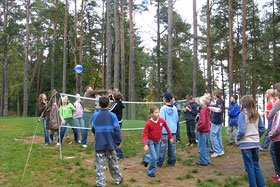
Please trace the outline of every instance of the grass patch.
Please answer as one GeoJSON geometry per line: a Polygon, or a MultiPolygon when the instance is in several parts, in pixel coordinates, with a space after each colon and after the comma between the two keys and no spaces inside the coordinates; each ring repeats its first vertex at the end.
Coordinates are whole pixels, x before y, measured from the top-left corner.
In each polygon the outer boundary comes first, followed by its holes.
{"type": "Polygon", "coordinates": [[[181,177],[176,177],[176,180],[183,180],[193,178],[195,177],[190,174],[186,174],[185,176],[181,177]]]}
{"type": "Polygon", "coordinates": [[[159,179],[155,179],[148,182],[150,184],[157,184],[161,183],[161,180],[159,179]]]}
{"type": "Polygon", "coordinates": [[[180,162],[184,165],[188,166],[192,166],[194,161],[193,159],[185,159],[187,160],[183,160],[180,162]]]}
{"type": "Polygon", "coordinates": [[[130,177],[129,182],[135,183],[136,181],[136,179],[135,178],[131,178],[130,177]]]}
{"type": "Polygon", "coordinates": [[[191,173],[198,173],[198,169],[194,169],[189,172],[191,173]]]}

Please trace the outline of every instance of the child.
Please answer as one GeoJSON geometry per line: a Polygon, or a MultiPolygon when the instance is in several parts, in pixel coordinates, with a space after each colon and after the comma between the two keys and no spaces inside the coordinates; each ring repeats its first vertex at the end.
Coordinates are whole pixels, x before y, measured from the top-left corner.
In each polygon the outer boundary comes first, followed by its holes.
{"type": "MultiPolygon", "coordinates": [[[[113,92],[113,101],[115,101],[111,104],[113,105],[109,108],[109,111],[115,113],[117,116],[119,122],[120,128],[121,130],[122,126],[122,120],[123,112],[123,108],[125,108],[121,100],[122,100],[122,96],[119,92],[115,92],[114,94],[113,92]]],[[[116,150],[117,154],[117,158],[118,160],[120,159],[124,159],[124,154],[122,148],[116,150]]]]}
{"type": "Polygon", "coordinates": [[[267,131],[263,140],[262,147],[261,145],[260,151],[268,151],[269,143],[270,145],[270,140],[268,136],[268,134],[271,128],[273,119],[274,118],[270,119],[269,117],[269,113],[271,110],[276,101],[275,94],[275,93],[274,89],[270,89],[266,91],[266,96],[268,100],[266,108],[266,117],[268,121],[268,127],[267,131]]]}
{"type": "MultiPolygon", "coordinates": [[[[180,118],[180,115],[182,111],[181,108],[181,104],[178,102],[176,97],[174,96],[172,99],[173,106],[174,105],[177,109],[178,115],[178,119],[181,119],[180,118]]],[[[177,125],[176,139],[176,143],[181,141],[180,130],[180,125],[178,120],[177,125]]]]}
{"type": "MultiPolygon", "coordinates": [[[[171,101],[173,97],[170,93],[165,93],[163,96],[163,100],[166,105],[162,107],[161,107],[159,116],[165,120],[172,134],[173,140],[176,140],[177,125],[178,119],[178,115],[177,108],[173,105],[172,105],[171,101]]],[[[160,144],[160,152],[158,161],[157,165],[160,167],[162,166],[165,159],[166,148],[168,145],[168,157],[167,164],[173,166],[175,165],[176,161],[176,142],[174,141],[170,142],[168,139],[168,133],[166,129],[162,129],[162,138],[160,144]]]]}
{"type": "Polygon", "coordinates": [[[108,110],[109,106],[109,97],[101,96],[99,99],[99,104],[102,111],[94,113],[92,120],[92,131],[95,135],[94,144],[94,149],[96,152],[95,156],[96,158],[96,182],[97,186],[106,186],[106,160],[108,160],[109,169],[112,177],[114,178],[116,184],[120,184],[124,179],[119,171],[118,166],[115,149],[120,149],[120,144],[122,139],[119,125],[118,120],[116,115],[108,110]]]}
{"type": "MultiPolygon", "coordinates": [[[[80,127],[84,127],[83,110],[83,108],[80,97],[80,94],[77,93],[76,96],[76,100],[74,104],[75,108],[76,108],[76,110],[73,114],[73,116],[76,126],[80,127]]],[[[79,143],[81,143],[80,138],[80,129],[77,129],[77,138],[79,143]]]]}
{"type": "Polygon", "coordinates": [[[219,112],[213,111],[211,114],[211,127],[210,134],[211,146],[214,152],[211,156],[213,158],[224,155],[224,151],[222,141],[222,137],[221,132],[223,124],[223,119],[224,101],[221,99],[222,95],[222,91],[220,90],[215,90],[214,93],[215,103],[212,104],[213,107],[220,109],[220,111],[219,112]]]}
{"type": "Polygon", "coordinates": [[[195,120],[198,113],[197,109],[197,105],[194,101],[193,103],[193,99],[191,95],[188,95],[186,96],[187,104],[184,110],[185,114],[186,126],[187,133],[189,141],[189,145],[188,143],[187,146],[194,146],[192,145],[196,144],[195,131],[195,127],[196,123],[195,120]]]}
{"type": "Polygon", "coordinates": [[[240,146],[241,151],[245,169],[248,175],[249,185],[252,186],[265,186],[265,182],[259,164],[259,155],[260,137],[265,131],[264,125],[256,108],[254,98],[248,95],[246,95],[241,98],[240,102],[241,106],[241,112],[238,117],[238,132],[236,138],[237,142],[240,146]]]}
{"type": "Polygon", "coordinates": [[[238,130],[237,123],[238,116],[240,112],[240,108],[237,102],[238,98],[238,96],[236,95],[234,95],[230,97],[231,102],[231,106],[228,109],[228,117],[229,115],[227,131],[228,139],[229,142],[228,145],[232,145],[237,142],[235,142],[235,138],[238,130]]]}
{"type": "Polygon", "coordinates": [[[150,155],[150,160],[148,170],[148,176],[153,177],[155,177],[155,171],[157,166],[157,162],[159,157],[160,147],[160,142],[162,135],[162,133],[163,125],[168,133],[169,141],[172,145],[173,141],[173,140],[171,132],[169,128],[164,119],[159,117],[159,111],[158,107],[152,107],[150,110],[150,114],[151,118],[146,122],[143,133],[142,137],[142,141],[144,145],[144,151],[147,152],[149,151],[150,155]]]}
{"type": "MultiPolygon", "coordinates": [[[[67,125],[69,122],[70,126],[75,126],[75,123],[73,119],[73,111],[76,111],[76,108],[70,103],[68,103],[68,97],[66,96],[65,95],[62,99],[63,104],[60,108],[60,117],[64,126],[68,126],[67,125]]],[[[63,139],[65,133],[66,127],[61,127],[60,134],[61,142],[59,138],[56,146],[59,146],[63,139]]],[[[77,132],[78,132],[76,128],[73,128],[75,142],[78,143],[78,141],[77,132]]]]}
{"type": "Polygon", "coordinates": [[[200,111],[200,115],[197,127],[195,131],[196,134],[197,132],[198,141],[199,161],[195,163],[198,165],[206,166],[210,163],[209,154],[209,143],[208,143],[210,128],[210,110],[207,106],[210,104],[210,100],[205,96],[204,96],[200,98],[200,106],[202,107],[200,111]]]}

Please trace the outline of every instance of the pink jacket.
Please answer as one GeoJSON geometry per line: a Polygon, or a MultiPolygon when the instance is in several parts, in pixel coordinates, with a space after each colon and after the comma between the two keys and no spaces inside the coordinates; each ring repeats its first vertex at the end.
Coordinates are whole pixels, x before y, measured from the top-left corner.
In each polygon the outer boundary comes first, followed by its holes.
{"type": "Polygon", "coordinates": [[[280,141],[280,111],[278,111],[275,116],[274,116],[272,125],[271,130],[269,133],[269,137],[273,142],[277,142],[280,141]]]}

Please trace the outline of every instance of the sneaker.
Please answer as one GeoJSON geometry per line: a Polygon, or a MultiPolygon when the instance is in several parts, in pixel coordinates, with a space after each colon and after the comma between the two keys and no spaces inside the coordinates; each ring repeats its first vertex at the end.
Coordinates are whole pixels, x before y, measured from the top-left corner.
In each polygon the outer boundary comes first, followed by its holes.
{"type": "Polygon", "coordinates": [[[278,178],[279,179],[275,179],[273,182],[273,183],[280,184],[280,179],[278,178]]]}
{"type": "Polygon", "coordinates": [[[83,149],[84,148],[87,148],[87,145],[86,144],[82,144],[83,149]]]}
{"type": "Polygon", "coordinates": [[[124,160],[123,156],[122,158],[118,157],[117,157],[117,160],[124,160]]]}
{"type": "Polygon", "coordinates": [[[49,144],[50,143],[46,143],[45,146],[48,146],[49,144]]]}
{"type": "Polygon", "coordinates": [[[203,164],[198,161],[197,160],[196,165],[207,166],[209,164],[203,164]]]}
{"type": "Polygon", "coordinates": [[[81,143],[80,139],[79,141],[78,139],[78,143],[81,143]]]}
{"type": "Polygon", "coordinates": [[[194,145],[195,144],[190,144],[190,147],[193,147],[194,145]]]}
{"type": "Polygon", "coordinates": [[[208,151],[211,153],[215,153],[214,152],[212,149],[208,151]]]}
{"type": "Polygon", "coordinates": [[[56,146],[60,146],[60,145],[59,141],[56,145],[56,146]]]}
{"type": "Polygon", "coordinates": [[[68,136],[65,138],[70,139],[70,137],[68,136]]]}
{"type": "Polygon", "coordinates": [[[210,156],[213,158],[215,158],[219,156],[219,154],[215,153],[214,153],[210,156]]]}
{"type": "Polygon", "coordinates": [[[191,146],[190,142],[189,144],[185,145],[187,146],[191,146]]]}
{"type": "Polygon", "coordinates": [[[278,175],[277,174],[273,174],[275,175],[272,175],[273,180],[274,179],[278,179],[278,175]]]}
{"type": "Polygon", "coordinates": [[[230,142],[226,145],[233,145],[233,142],[230,142]]]}
{"type": "Polygon", "coordinates": [[[117,185],[121,184],[124,180],[123,176],[119,182],[115,182],[116,186],[117,185]]]}
{"type": "Polygon", "coordinates": [[[144,167],[147,167],[149,163],[148,162],[144,162],[144,167]]]}
{"type": "Polygon", "coordinates": [[[223,150],[222,152],[217,155],[221,156],[225,154],[223,150]]]}
{"type": "Polygon", "coordinates": [[[147,175],[150,177],[155,177],[155,174],[150,174],[152,175],[147,175]]]}
{"type": "Polygon", "coordinates": [[[260,151],[264,152],[268,152],[268,149],[265,149],[261,147],[260,148],[259,147],[260,151]]]}

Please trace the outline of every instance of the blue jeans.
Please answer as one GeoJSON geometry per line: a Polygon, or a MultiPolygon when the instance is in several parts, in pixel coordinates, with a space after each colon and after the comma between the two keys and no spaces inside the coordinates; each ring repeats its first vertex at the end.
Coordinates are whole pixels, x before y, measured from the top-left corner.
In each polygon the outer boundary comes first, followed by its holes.
{"type": "MultiPolygon", "coordinates": [[[[117,158],[122,159],[124,158],[124,154],[121,146],[120,149],[116,149],[117,158]]],[[[122,122],[120,122],[119,124],[120,126],[120,130],[122,127],[122,122]]]]}
{"type": "Polygon", "coordinates": [[[49,143],[49,137],[48,130],[46,128],[46,118],[43,118],[43,127],[44,131],[45,145],[48,145],[49,143]]]}
{"type": "MultiPolygon", "coordinates": [[[[73,118],[68,118],[64,119],[65,121],[65,122],[64,126],[68,126],[67,125],[69,122],[70,126],[75,126],[75,122],[74,122],[73,118]]],[[[65,132],[67,129],[67,127],[62,127],[61,126],[60,134],[61,142],[62,142],[65,132]]],[[[74,128],[72,129],[74,134],[74,138],[75,142],[79,142],[78,141],[77,135],[78,131],[76,128],[74,128]]],[[[59,138],[58,137],[58,142],[60,142],[59,138]]]]}
{"type": "MultiPolygon", "coordinates": [[[[176,162],[176,141],[173,141],[173,144],[170,144],[168,137],[168,135],[164,135],[166,134],[162,135],[162,138],[160,142],[160,149],[159,158],[157,164],[157,166],[162,166],[165,159],[166,148],[168,145],[168,157],[167,164],[174,166],[176,162]]],[[[176,140],[176,134],[172,134],[173,140],[176,140]]]]}
{"type": "MultiPolygon", "coordinates": [[[[178,119],[177,126],[176,138],[176,142],[177,142],[181,141],[180,134],[180,126],[179,121],[178,119]]],[[[179,120],[179,117],[178,118],[179,120]]],[[[175,140],[174,139],[174,141],[175,141],[175,140]]]]}
{"type": "Polygon", "coordinates": [[[275,151],[275,146],[274,142],[271,142],[270,151],[270,155],[272,159],[273,164],[275,171],[275,172],[279,177],[280,175],[280,171],[278,166],[277,163],[275,151]]]}
{"type": "Polygon", "coordinates": [[[268,121],[268,127],[267,131],[263,140],[262,146],[260,146],[264,149],[268,149],[269,145],[271,141],[269,138],[268,133],[270,132],[272,125],[273,119],[269,120],[268,121]]]}
{"type": "Polygon", "coordinates": [[[266,186],[265,183],[259,164],[259,148],[255,148],[253,149],[241,149],[243,161],[244,163],[245,169],[248,175],[249,185],[251,187],[257,187],[255,186],[261,187],[266,186]]]}
{"type": "MultiPolygon", "coordinates": [[[[86,111],[83,112],[84,126],[82,127],[91,128],[92,126],[92,121],[93,113],[95,112],[84,112],[86,111]]],[[[82,129],[82,138],[81,143],[82,145],[86,145],[87,144],[88,130],[89,129],[82,129]]]]}
{"type": "Polygon", "coordinates": [[[150,177],[150,175],[155,175],[155,171],[157,166],[157,162],[159,158],[160,150],[160,140],[159,142],[153,141],[147,139],[147,143],[149,148],[150,158],[149,165],[147,173],[150,177]]]}
{"type": "Polygon", "coordinates": [[[196,144],[195,131],[195,121],[193,120],[189,121],[186,121],[186,129],[190,145],[191,144],[196,144]]]}
{"type": "Polygon", "coordinates": [[[222,124],[217,124],[211,123],[210,137],[211,143],[212,148],[214,152],[215,153],[217,154],[222,152],[223,151],[222,136],[221,137],[222,124]]]}
{"type": "MultiPolygon", "coordinates": [[[[74,118],[75,123],[77,127],[84,127],[84,120],[81,116],[81,118],[74,118]]],[[[77,139],[80,140],[80,129],[77,129],[77,139]]]]}
{"type": "Polygon", "coordinates": [[[197,133],[198,141],[198,145],[199,159],[199,163],[202,164],[206,165],[210,163],[209,154],[209,133],[203,133],[198,131],[197,133]]]}

